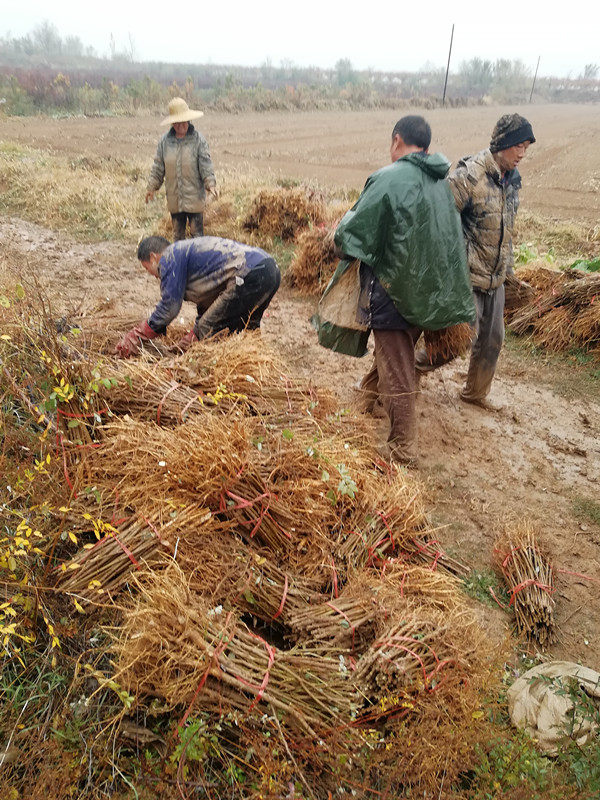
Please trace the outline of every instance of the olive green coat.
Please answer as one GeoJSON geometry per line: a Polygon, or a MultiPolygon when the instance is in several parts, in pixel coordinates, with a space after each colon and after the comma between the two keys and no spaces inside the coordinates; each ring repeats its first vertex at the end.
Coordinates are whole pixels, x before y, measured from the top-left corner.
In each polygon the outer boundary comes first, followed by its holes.
{"type": "Polygon", "coordinates": [[[199,213],[204,212],[206,189],[216,184],[214,171],[207,143],[203,136],[190,123],[186,136],[180,139],[176,138],[173,127],[160,138],[146,191],[153,192],[159,189],[164,179],[167,199],[169,213],[199,213]]]}

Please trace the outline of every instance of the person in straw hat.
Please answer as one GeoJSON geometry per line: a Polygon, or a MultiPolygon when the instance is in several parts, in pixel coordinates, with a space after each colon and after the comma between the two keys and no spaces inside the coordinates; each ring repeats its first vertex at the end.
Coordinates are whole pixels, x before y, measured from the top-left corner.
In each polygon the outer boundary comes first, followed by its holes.
{"type": "Polygon", "coordinates": [[[206,192],[215,198],[218,196],[214,171],[207,143],[204,137],[190,122],[203,116],[203,111],[190,109],[184,99],[176,96],[169,104],[169,114],[160,124],[170,126],[169,130],[160,138],[147,186],[146,203],[154,198],[154,194],[165,181],[168,209],[172,217],[174,240],[185,239],[187,221],[192,237],[203,235],[203,213],[206,203],[206,192]]]}

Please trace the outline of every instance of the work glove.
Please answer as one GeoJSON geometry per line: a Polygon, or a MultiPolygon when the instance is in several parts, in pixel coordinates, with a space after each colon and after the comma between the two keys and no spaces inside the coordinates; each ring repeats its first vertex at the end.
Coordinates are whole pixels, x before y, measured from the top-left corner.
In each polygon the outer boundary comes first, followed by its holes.
{"type": "Polygon", "coordinates": [[[122,338],[117,344],[115,348],[115,354],[121,358],[127,358],[139,352],[140,348],[144,341],[148,341],[159,335],[152,330],[146,320],[137,325],[128,332],[122,338]]]}
{"type": "Polygon", "coordinates": [[[194,329],[192,329],[182,337],[177,343],[175,347],[179,350],[183,352],[187,351],[194,342],[199,341],[195,333],[194,329]]]}

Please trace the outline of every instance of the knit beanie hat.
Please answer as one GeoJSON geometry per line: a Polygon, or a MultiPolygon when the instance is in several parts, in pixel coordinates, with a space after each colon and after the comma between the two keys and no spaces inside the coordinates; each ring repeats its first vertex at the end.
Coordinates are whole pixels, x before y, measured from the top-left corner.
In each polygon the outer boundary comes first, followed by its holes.
{"type": "Polygon", "coordinates": [[[490,145],[490,149],[492,153],[504,150],[527,141],[534,143],[535,139],[531,125],[527,119],[515,113],[504,115],[499,119],[494,128],[490,145]]]}

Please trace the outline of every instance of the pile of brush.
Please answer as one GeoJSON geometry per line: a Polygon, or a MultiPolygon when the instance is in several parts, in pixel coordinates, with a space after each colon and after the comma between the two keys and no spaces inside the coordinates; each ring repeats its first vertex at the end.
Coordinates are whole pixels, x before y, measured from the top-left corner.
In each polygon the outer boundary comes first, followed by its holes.
{"type": "Polygon", "coordinates": [[[530,334],[536,343],[553,351],[558,351],[577,346],[600,355],[600,305],[597,300],[600,295],[600,274],[595,273],[587,274],[573,269],[559,277],[553,278],[544,289],[540,289],[532,300],[508,315],[509,329],[519,335],[530,334]]]}
{"type": "Polygon", "coordinates": [[[198,707],[222,716],[225,711],[243,715],[244,727],[237,733],[248,748],[261,729],[266,736],[270,714],[278,715],[278,732],[291,759],[303,764],[302,776],[316,796],[325,798],[337,781],[346,786],[346,779],[372,784],[374,780],[391,787],[401,781],[427,787],[439,769],[445,768],[454,779],[462,759],[447,757],[454,731],[471,729],[480,701],[477,695],[485,683],[490,651],[473,614],[466,609],[452,579],[424,568],[396,565],[386,574],[370,569],[356,572],[339,596],[295,604],[297,610],[287,615],[285,626],[278,626],[276,614],[271,626],[253,627],[234,605],[209,603],[174,563],[164,571],[142,574],[135,582],[136,596],[127,608],[114,648],[117,657],[115,678],[131,695],[160,697],[169,707],[198,707]],[[422,745],[418,738],[405,743],[412,722],[429,730],[422,745]],[[354,760],[352,775],[339,774],[340,758],[354,760]],[[378,742],[377,768],[372,765],[373,734],[378,742]],[[437,756],[430,749],[431,737],[437,737],[437,756]]]}
{"type": "Polygon", "coordinates": [[[534,530],[526,523],[512,530],[507,530],[506,534],[496,545],[496,554],[499,568],[502,573],[510,598],[510,604],[514,609],[517,631],[528,638],[537,641],[543,648],[555,642],[554,597],[554,568],[549,558],[538,546],[534,530]]]}
{"type": "Polygon", "coordinates": [[[320,295],[326,287],[335,270],[338,260],[335,253],[333,238],[334,228],[320,224],[300,233],[297,238],[297,245],[293,259],[286,273],[286,279],[290,285],[304,294],[316,296],[320,295]]]}
{"type": "MultiPolygon", "coordinates": [[[[490,653],[474,616],[463,603],[454,580],[439,569],[452,565],[432,540],[418,478],[381,462],[373,453],[362,421],[336,412],[332,397],[290,378],[284,365],[253,332],[193,345],[187,353],[152,360],[146,355],[125,363],[98,358],[96,331],[82,319],[77,333],[68,327],[50,348],[47,328],[31,333],[33,351],[51,355],[50,373],[68,397],[47,420],[57,441],[42,496],[28,518],[50,543],[52,597],[67,598],[81,614],[98,606],[111,608],[115,682],[134,697],[141,719],[157,697],[185,718],[213,720],[218,752],[234,746],[223,738],[231,733],[251,774],[261,775],[273,757],[272,735],[285,762],[269,792],[281,795],[297,779],[318,799],[342,787],[377,785],[382,793],[409,784],[429,792],[444,770],[450,783],[464,768],[478,735],[473,722],[490,669],[490,653]],[[340,771],[340,754],[350,766],[340,771]]],[[[16,386],[30,377],[23,364],[11,374],[16,386]]],[[[19,401],[33,415],[32,384],[19,401]]],[[[185,749],[176,741],[180,766],[184,772],[185,749]]]]}
{"type": "Polygon", "coordinates": [[[244,229],[254,231],[271,236],[277,236],[285,240],[293,239],[298,232],[312,225],[319,225],[324,219],[324,206],[323,197],[318,193],[307,188],[298,187],[296,188],[281,188],[273,190],[262,190],[254,198],[250,208],[242,224],[244,229]]]}

